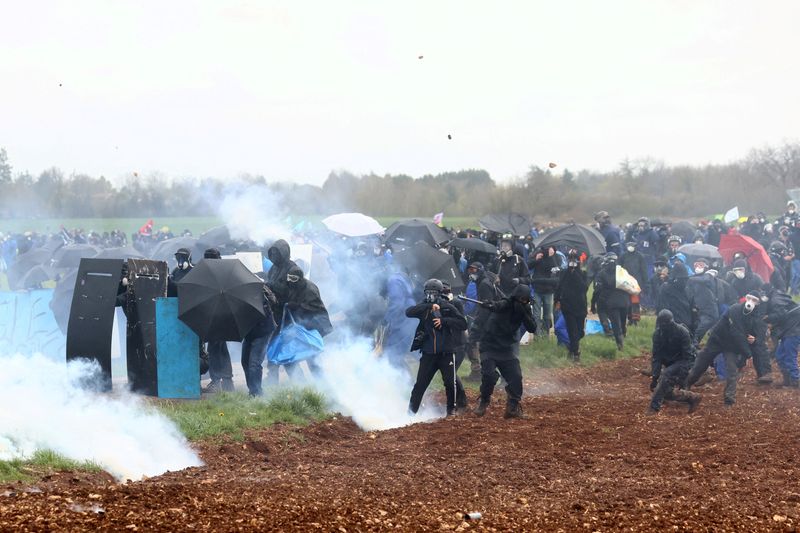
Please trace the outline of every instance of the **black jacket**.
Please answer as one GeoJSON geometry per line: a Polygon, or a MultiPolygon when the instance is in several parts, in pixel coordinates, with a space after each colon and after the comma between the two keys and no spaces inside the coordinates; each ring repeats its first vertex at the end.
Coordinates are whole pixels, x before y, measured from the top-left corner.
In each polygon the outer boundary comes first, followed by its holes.
{"type": "Polygon", "coordinates": [[[763,287],[764,283],[763,279],[757,274],[749,270],[748,268],[743,279],[737,278],[732,271],[728,273],[726,280],[732,287],[738,298],[742,298],[753,291],[759,290],[763,287]]]}
{"type": "Polygon", "coordinates": [[[652,339],[652,374],[653,380],[658,380],[663,366],[668,366],[682,361],[691,364],[694,360],[696,355],[691,333],[684,325],[673,322],[669,324],[655,329],[652,339]]]}
{"type": "Polygon", "coordinates": [[[755,312],[744,314],[744,304],[738,303],[730,307],[728,311],[721,316],[719,320],[709,332],[708,344],[714,343],[723,351],[729,351],[745,356],[750,356],[753,345],[747,342],[747,336],[751,335],[757,338],[756,345],[759,340],[763,342],[766,331],[766,325],[763,320],[763,314],[755,312]]]}
{"type": "Polygon", "coordinates": [[[542,258],[538,260],[531,258],[528,265],[531,273],[531,280],[534,289],[537,294],[551,294],[555,292],[558,284],[558,264],[556,255],[548,256],[545,252],[542,258]]]}
{"type": "Polygon", "coordinates": [[[719,308],[716,293],[716,279],[709,274],[703,274],[690,277],[687,284],[687,291],[692,308],[696,311],[699,316],[706,317],[712,320],[717,320],[719,317],[719,308]]]}
{"type": "Polygon", "coordinates": [[[561,311],[568,314],[585,317],[587,313],[587,294],[589,283],[586,274],[578,268],[572,269],[567,268],[560,273],[557,289],[554,295],[554,301],[560,302],[561,311]]]}
{"type": "Polygon", "coordinates": [[[644,289],[648,280],[647,265],[644,255],[637,251],[631,252],[626,251],[620,259],[620,265],[636,279],[639,284],[640,288],[644,289]]]}
{"type": "Polygon", "coordinates": [[[291,313],[295,321],[310,330],[317,330],[323,337],[329,334],[333,329],[328,312],[321,298],[318,287],[312,281],[304,279],[302,270],[295,265],[288,272],[300,278],[296,283],[287,283],[288,288],[286,306],[291,313]]]}
{"type": "Polygon", "coordinates": [[[626,308],[630,306],[630,295],[624,291],[616,288],[616,264],[610,264],[603,267],[596,278],[595,291],[593,295],[593,302],[607,309],[626,308]]]}
{"type": "MultiPolygon", "coordinates": [[[[482,302],[489,302],[497,300],[501,298],[500,294],[498,290],[498,286],[495,282],[497,275],[491,272],[486,272],[476,281],[477,287],[477,299],[482,302]]],[[[480,337],[481,332],[491,313],[486,307],[478,305],[473,313],[473,319],[470,329],[470,336],[476,339],[480,337]]]]}
{"type": "Polygon", "coordinates": [[[672,278],[661,286],[658,293],[656,305],[656,311],[659,312],[664,309],[670,310],[676,323],[685,325],[689,330],[693,330],[693,317],[691,300],[688,292],[686,288],[688,279],[684,278],[672,278]]]}
{"type": "Polygon", "coordinates": [[[771,326],[772,333],[776,338],[781,339],[785,337],[796,336],[800,335],[800,306],[789,295],[784,292],[775,290],[770,294],[770,298],[766,305],[766,320],[771,326]]]}
{"type": "Polygon", "coordinates": [[[191,271],[193,267],[191,265],[186,269],[181,269],[176,267],[171,273],[168,279],[168,283],[167,294],[168,297],[177,297],[177,283],[191,271]]]}
{"type": "Polygon", "coordinates": [[[505,295],[510,296],[516,286],[520,284],[530,285],[530,275],[529,270],[522,257],[513,253],[510,257],[500,257],[497,261],[494,269],[495,273],[499,276],[500,282],[499,286],[505,295]]]}
{"type": "Polygon", "coordinates": [[[530,305],[524,305],[511,298],[505,298],[492,303],[491,314],[487,322],[480,340],[480,352],[503,356],[510,358],[514,357],[514,345],[519,341],[518,337],[519,329],[523,324],[527,332],[535,333],[536,326],[530,305]]]}
{"type": "Polygon", "coordinates": [[[289,290],[287,278],[290,269],[298,267],[290,258],[290,249],[289,245],[286,241],[281,239],[275,242],[268,250],[268,257],[273,264],[267,275],[267,283],[277,299],[279,307],[283,307],[289,300],[289,290]]]}
{"type": "Polygon", "coordinates": [[[441,298],[438,303],[441,316],[441,328],[435,328],[434,323],[434,317],[433,304],[424,302],[417,304],[406,309],[406,316],[410,318],[416,318],[420,320],[410,351],[420,350],[424,353],[437,354],[454,353],[459,344],[458,334],[467,328],[466,317],[451,303],[441,298]]]}

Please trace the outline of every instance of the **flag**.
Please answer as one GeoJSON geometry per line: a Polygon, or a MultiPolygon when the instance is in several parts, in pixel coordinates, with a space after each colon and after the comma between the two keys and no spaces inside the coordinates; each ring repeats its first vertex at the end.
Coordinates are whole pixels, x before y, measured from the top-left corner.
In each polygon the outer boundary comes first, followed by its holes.
{"type": "Polygon", "coordinates": [[[433,223],[439,226],[443,225],[442,224],[444,214],[445,213],[441,212],[434,215],[433,219],[433,223]]]}
{"type": "Polygon", "coordinates": [[[724,221],[725,223],[729,223],[738,220],[740,215],[739,214],[738,206],[735,207],[727,211],[724,216],[724,221]]]}

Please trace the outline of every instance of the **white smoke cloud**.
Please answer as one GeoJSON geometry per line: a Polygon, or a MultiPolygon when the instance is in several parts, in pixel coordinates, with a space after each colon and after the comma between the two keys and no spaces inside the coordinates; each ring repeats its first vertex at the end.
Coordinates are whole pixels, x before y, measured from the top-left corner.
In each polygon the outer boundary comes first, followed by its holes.
{"type": "Polygon", "coordinates": [[[77,461],[93,461],[120,481],[128,479],[136,480],[194,466],[201,466],[202,462],[173,423],[162,415],[146,406],[143,400],[127,393],[110,395],[95,393],[81,387],[99,378],[99,366],[88,361],[56,362],[38,354],[31,357],[16,355],[2,358],[3,370],[0,374],[0,460],[22,459],[30,457],[35,451],[47,449],[77,461]]]}
{"type": "Polygon", "coordinates": [[[410,393],[414,382],[411,375],[390,365],[387,359],[374,356],[368,339],[360,339],[344,344],[327,347],[317,361],[322,370],[322,376],[315,385],[333,402],[335,408],[353,419],[359,427],[368,431],[389,429],[440,418],[445,412],[442,406],[426,401],[416,415],[408,413],[410,393]]]}
{"type": "Polygon", "coordinates": [[[218,205],[218,216],[227,226],[232,238],[236,239],[253,240],[256,244],[263,245],[278,239],[284,239],[288,240],[291,236],[291,232],[282,221],[287,216],[281,194],[271,190],[266,185],[234,185],[225,190],[224,196],[220,202],[218,198],[211,205],[218,205]]]}

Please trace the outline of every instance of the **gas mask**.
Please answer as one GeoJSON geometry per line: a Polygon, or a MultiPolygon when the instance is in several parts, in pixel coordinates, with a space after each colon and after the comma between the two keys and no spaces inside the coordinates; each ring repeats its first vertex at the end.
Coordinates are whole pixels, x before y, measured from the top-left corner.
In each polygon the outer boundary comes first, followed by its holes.
{"type": "Polygon", "coordinates": [[[177,255],[175,256],[177,264],[179,269],[184,270],[188,269],[189,268],[189,264],[188,257],[184,255],[180,254],[182,255],[177,255]]]}
{"type": "Polygon", "coordinates": [[[440,293],[437,291],[425,291],[425,302],[428,303],[436,303],[440,298],[440,293]]]}
{"type": "Polygon", "coordinates": [[[577,268],[578,264],[578,263],[574,261],[570,261],[568,264],[568,267],[571,268],[577,268]]]}
{"type": "Polygon", "coordinates": [[[291,274],[287,274],[287,282],[292,284],[296,283],[300,280],[300,276],[299,275],[291,274]]]}
{"type": "Polygon", "coordinates": [[[745,270],[743,269],[734,269],[733,272],[736,278],[741,280],[745,278],[745,270]]]}
{"type": "Polygon", "coordinates": [[[644,232],[646,227],[645,226],[644,224],[638,224],[637,227],[639,233],[643,233],[644,232]]]}
{"type": "Polygon", "coordinates": [[[508,257],[512,255],[512,248],[511,243],[505,242],[504,241],[501,245],[500,249],[501,255],[508,257]]]}
{"type": "Polygon", "coordinates": [[[756,297],[752,297],[748,296],[744,304],[744,314],[750,314],[760,302],[760,299],[756,297]]]}

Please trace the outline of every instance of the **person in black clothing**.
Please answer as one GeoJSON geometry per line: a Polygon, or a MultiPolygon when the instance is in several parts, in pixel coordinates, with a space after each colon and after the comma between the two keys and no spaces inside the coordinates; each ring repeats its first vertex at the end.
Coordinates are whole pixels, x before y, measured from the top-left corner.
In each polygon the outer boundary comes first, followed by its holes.
{"type": "Polygon", "coordinates": [[[625,251],[620,259],[620,265],[630,274],[635,278],[642,292],[631,299],[631,304],[628,319],[632,325],[636,325],[640,321],[641,315],[640,299],[644,299],[652,304],[651,293],[648,286],[649,277],[648,272],[647,260],[643,254],[637,250],[637,243],[633,241],[627,243],[625,251]]]}
{"type": "Polygon", "coordinates": [[[440,372],[444,383],[447,400],[447,416],[456,415],[456,400],[458,383],[455,371],[455,350],[458,333],[467,329],[466,319],[453,304],[442,297],[443,285],[440,280],[430,279],[424,285],[425,301],[406,309],[406,317],[419,319],[419,323],[412,346],[411,351],[421,350],[421,356],[416,380],[411,393],[409,408],[410,413],[417,413],[424,394],[437,370],[440,372]]]}
{"type": "Polygon", "coordinates": [[[298,267],[290,258],[291,253],[289,244],[285,240],[281,239],[274,242],[268,250],[268,259],[272,262],[272,266],[267,274],[267,283],[277,299],[280,309],[289,299],[289,288],[287,278],[290,269],[298,267]]]}
{"type": "Polygon", "coordinates": [[[746,359],[752,356],[753,346],[763,339],[766,333],[766,325],[763,320],[763,313],[754,312],[761,302],[760,294],[756,293],[747,295],[745,303],[732,305],[711,330],[705,347],[699,354],[687,378],[687,388],[692,386],[709,367],[718,354],[723,354],[725,364],[726,382],[724,393],[724,402],[726,406],[732,406],[735,402],[736,387],[740,369],[744,366],[746,359]]]}
{"type": "Polygon", "coordinates": [[[168,281],[168,286],[167,297],[177,297],[177,283],[187,274],[191,271],[193,267],[191,253],[187,248],[180,248],[175,252],[176,267],[170,274],[168,281]]]}
{"type": "MultiPolygon", "coordinates": [[[[235,390],[233,379],[233,371],[230,354],[227,345],[226,341],[209,341],[207,344],[207,349],[209,360],[209,373],[211,380],[209,384],[205,387],[204,392],[212,393],[221,390],[227,392],[231,392],[235,390]]],[[[208,260],[221,259],[221,254],[219,250],[215,248],[210,248],[204,251],[204,260],[208,260]]]]}
{"type": "Polygon", "coordinates": [[[618,351],[624,348],[624,338],[627,332],[627,319],[630,297],[628,293],[616,287],[616,277],[617,255],[612,253],[607,253],[601,269],[597,277],[591,306],[593,312],[602,307],[608,315],[618,351]]]}
{"type": "Polygon", "coordinates": [[[474,414],[483,417],[489,404],[495,386],[500,376],[506,380],[507,403],[504,418],[522,418],[522,412],[520,404],[523,391],[521,370],[518,353],[515,349],[519,342],[518,332],[522,325],[529,333],[535,333],[536,325],[530,306],[530,288],[525,285],[519,285],[511,296],[495,301],[485,302],[481,305],[491,312],[482,328],[483,333],[480,339],[480,346],[482,373],[482,380],[480,388],[480,400],[474,414]]]}
{"type": "Polygon", "coordinates": [[[533,313],[537,326],[536,337],[547,337],[553,324],[553,311],[554,295],[558,282],[558,274],[560,270],[554,246],[547,246],[536,251],[529,265],[532,276],[532,282],[534,290],[533,305],[533,313]]]}
{"type": "Polygon", "coordinates": [[[685,326],[690,332],[694,330],[692,304],[687,290],[688,278],[688,273],[686,267],[682,263],[678,263],[670,270],[668,281],[660,287],[657,302],[657,311],[659,312],[664,309],[670,310],[676,322],[685,326]]]}
{"type": "Polygon", "coordinates": [[[520,284],[528,284],[530,279],[530,275],[528,267],[523,259],[519,254],[515,253],[513,237],[507,233],[501,240],[499,254],[496,262],[494,266],[494,270],[498,277],[499,285],[500,290],[506,295],[511,294],[515,287],[520,284]]]}
{"type": "Polygon", "coordinates": [[[688,374],[695,360],[695,351],[691,334],[686,327],[674,321],[672,313],[665,308],[659,312],[656,321],[656,327],[652,339],[652,377],[650,389],[653,393],[647,414],[654,414],[659,411],[664,399],[685,402],[689,404],[689,413],[694,412],[702,397],[698,394],[682,389],[688,374]]]}
{"type": "MultiPolygon", "coordinates": [[[[313,282],[305,279],[302,269],[296,265],[292,265],[287,274],[287,300],[284,304],[286,311],[290,312],[295,322],[310,330],[317,330],[323,338],[333,331],[328,312],[322,300],[318,287],[313,282]]],[[[302,372],[298,363],[290,363],[285,365],[286,372],[292,379],[297,380],[302,379],[302,372]]],[[[314,358],[308,358],[306,362],[312,375],[319,376],[321,370],[314,358]]],[[[280,309],[282,321],[284,309],[280,309]]],[[[275,373],[277,377],[277,368],[275,373]]]]}
{"type": "Polygon", "coordinates": [[[774,288],[783,292],[788,292],[791,272],[791,258],[787,261],[786,257],[790,256],[789,251],[785,244],[780,241],[773,241],[769,247],[768,254],[774,269],[770,277],[769,283],[774,288]],[[787,278],[787,266],[789,266],[789,273],[787,278]]]}
{"type": "Polygon", "coordinates": [[[738,259],[734,261],[733,266],[726,279],[736,293],[738,299],[743,298],[750,293],[761,290],[764,284],[764,280],[756,273],[752,272],[745,259],[738,259]]]}
{"type": "Polygon", "coordinates": [[[585,333],[585,322],[587,315],[587,292],[589,284],[586,274],[581,270],[577,252],[573,250],[569,252],[567,269],[561,272],[554,298],[564,318],[569,339],[569,354],[573,362],[580,363],[580,342],[585,333]]]}
{"type": "Polygon", "coordinates": [[[710,261],[699,257],[694,263],[694,270],[695,274],[688,279],[686,292],[692,307],[693,336],[696,343],[700,343],[705,335],[719,318],[719,307],[716,295],[717,289],[717,281],[715,277],[707,272],[710,261]]]}
{"type": "Polygon", "coordinates": [[[724,225],[720,219],[715,219],[712,223],[708,228],[708,236],[705,243],[715,246],[719,247],[721,235],[728,233],[728,228],[724,225]]]}

